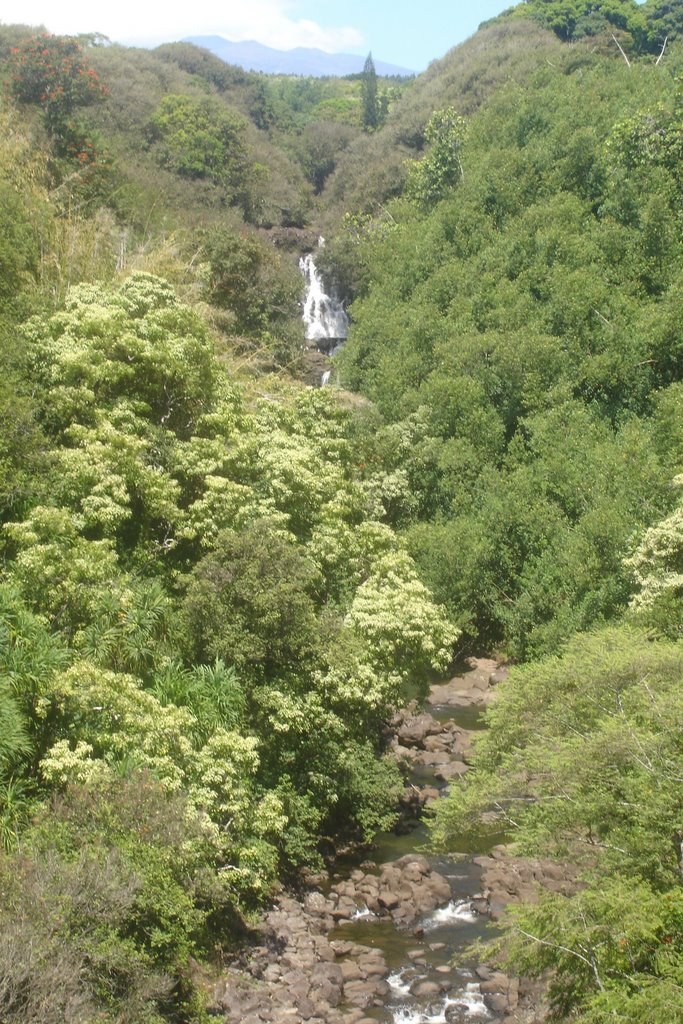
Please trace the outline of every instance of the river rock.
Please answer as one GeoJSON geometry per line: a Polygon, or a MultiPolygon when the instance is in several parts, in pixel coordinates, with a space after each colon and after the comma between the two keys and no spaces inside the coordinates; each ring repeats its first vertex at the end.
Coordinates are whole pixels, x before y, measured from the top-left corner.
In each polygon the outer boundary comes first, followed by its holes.
{"type": "Polygon", "coordinates": [[[356,943],[346,940],[330,940],[330,945],[334,952],[336,957],[345,957],[351,954],[358,954],[363,948],[356,943]]]}
{"type": "Polygon", "coordinates": [[[447,1024],[469,1024],[471,1017],[469,1009],[465,1006],[455,1004],[447,1006],[444,1014],[447,1024]]]}
{"type": "Polygon", "coordinates": [[[509,674],[509,668],[506,666],[499,666],[489,675],[489,685],[493,687],[504,681],[509,674]]]}
{"type": "Polygon", "coordinates": [[[450,884],[446,878],[436,872],[432,872],[428,880],[429,887],[437,903],[445,902],[450,899],[451,893],[450,884]]]}
{"type": "Polygon", "coordinates": [[[438,735],[429,735],[424,741],[424,747],[425,751],[433,752],[436,751],[445,751],[449,749],[453,741],[452,734],[443,733],[438,735]]]}
{"type": "Polygon", "coordinates": [[[504,846],[496,846],[488,857],[477,857],[474,861],[484,869],[482,879],[486,888],[492,919],[497,919],[507,904],[512,901],[537,902],[542,890],[557,892],[570,896],[582,885],[576,878],[576,870],[570,865],[557,863],[542,859],[531,859],[510,857],[504,846]]]}
{"type": "Polygon", "coordinates": [[[332,902],[327,900],[322,893],[317,890],[306,895],[304,902],[304,906],[306,913],[313,915],[324,915],[331,912],[334,906],[332,902]]]}
{"type": "Polygon", "coordinates": [[[412,761],[416,758],[417,750],[414,748],[406,747],[400,744],[394,739],[390,744],[390,748],[396,758],[400,761],[412,761]]]}
{"type": "Polygon", "coordinates": [[[450,782],[454,779],[462,776],[470,770],[469,766],[464,762],[457,760],[450,760],[447,764],[439,766],[435,773],[435,777],[441,781],[450,782]]]}
{"type": "Polygon", "coordinates": [[[435,786],[426,786],[422,791],[424,806],[430,806],[441,797],[441,792],[435,786]]]}
{"type": "Polygon", "coordinates": [[[410,988],[411,994],[419,998],[438,996],[441,992],[441,988],[438,983],[427,980],[418,980],[412,984],[410,988]]]}
{"type": "Polygon", "coordinates": [[[482,994],[488,994],[499,991],[506,991],[509,983],[509,979],[503,972],[497,971],[492,971],[487,979],[482,981],[480,987],[482,994]]]}
{"type": "Polygon", "coordinates": [[[422,747],[427,737],[433,734],[437,734],[442,731],[440,723],[430,714],[425,713],[405,720],[398,730],[397,737],[400,743],[405,747],[422,747]]]}
{"type": "Polygon", "coordinates": [[[453,706],[484,705],[489,701],[492,695],[490,691],[490,676],[499,669],[498,663],[491,659],[480,658],[469,660],[469,670],[447,683],[433,686],[427,699],[428,704],[432,705],[449,704],[453,706]]]}
{"type": "Polygon", "coordinates": [[[503,993],[493,993],[485,997],[485,1004],[491,1012],[502,1014],[508,1009],[507,998],[503,993]]]}
{"type": "Polygon", "coordinates": [[[404,866],[402,874],[403,879],[408,883],[421,884],[424,878],[429,875],[429,868],[425,871],[421,864],[410,862],[404,866]]]}
{"type": "Polygon", "coordinates": [[[333,919],[338,921],[345,920],[349,920],[359,909],[354,899],[349,896],[342,896],[339,900],[336,907],[330,912],[333,919]]]}
{"type": "Polygon", "coordinates": [[[417,761],[426,766],[439,766],[448,764],[451,760],[451,754],[444,750],[440,751],[432,750],[434,751],[426,751],[417,757],[417,761]]]}
{"type": "Polygon", "coordinates": [[[397,894],[389,890],[385,890],[379,893],[378,900],[380,906],[387,910],[391,911],[397,909],[400,904],[400,898],[397,894]]]}
{"type": "Polygon", "coordinates": [[[409,867],[414,867],[418,869],[423,877],[431,872],[431,867],[427,858],[423,855],[415,853],[405,855],[393,862],[394,867],[402,871],[409,867]]]}
{"type": "Polygon", "coordinates": [[[337,893],[338,896],[348,896],[352,897],[355,896],[355,886],[354,882],[350,880],[341,881],[334,884],[331,888],[332,892],[337,893]]]}
{"type": "Polygon", "coordinates": [[[336,957],[335,952],[327,939],[321,936],[316,936],[314,939],[314,944],[315,952],[319,960],[325,962],[330,963],[334,962],[336,957]]]}
{"type": "Polygon", "coordinates": [[[363,980],[366,978],[366,974],[355,960],[346,960],[341,965],[342,975],[344,986],[348,982],[352,981],[363,980]]]}
{"type": "Polygon", "coordinates": [[[375,998],[377,991],[377,985],[372,981],[365,979],[363,980],[351,981],[344,985],[344,995],[345,1001],[362,1008],[366,1008],[372,1004],[375,998]]]}
{"type": "Polygon", "coordinates": [[[325,962],[319,962],[314,968],[311,977],[311,984],[314,986],[323,980],[337,987],[341,987],[343,983],[344,978],[341,966],[335,963],[325,962]]]}

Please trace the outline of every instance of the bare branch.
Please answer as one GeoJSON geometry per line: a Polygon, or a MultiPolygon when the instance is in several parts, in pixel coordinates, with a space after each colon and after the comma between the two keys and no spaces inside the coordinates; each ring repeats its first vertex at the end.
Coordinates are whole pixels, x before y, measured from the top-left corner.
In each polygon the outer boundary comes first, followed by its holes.
{"type": "Polygon", "coordinates": [[[558,943],[549,942],[531,934],[518,927],[515,930],[525,937],[546,947],[562,951],[584,962],[587,966],[591,968],[600,991],[604,992],[605,990],[596,966],[595,962],[575,950],[558,943]]]}
{"type": "Polygon", "coordinates": [[[599,317],[605,324],[614,329],[614,325],[602,314],[595,308],[591,307],[593,313],[599,317]]]}
{"type": "Polygon", "coordinates": [[[631,68],[631,63],[622,47],[614,34],[612,34],[612,38],[617,46],[625,61],[628,67],[631,68]]]}
{"type": "Polygon", "coordinates": [[[665,38],[660,54],[655,63],[655,66],[658,66],[664,55],[668,40],[668,34],[665,38]]]}
{"type": "Polygon", "coordinates": [[[585,839],[569,834],[566,838],[574,842],[584,845],[617,852],[628,856],[629,851],[620,847],[611,844],[599,842],[591,838],[585,839]]]}
{"type": "Polygon", "coordinates": [[[515,821],[504,807],[502,807],[500,803],[496,801],[493,806],[498,812],[504,820],[514,827],[519,828],[520,827],[519,822],[515,821]]]}

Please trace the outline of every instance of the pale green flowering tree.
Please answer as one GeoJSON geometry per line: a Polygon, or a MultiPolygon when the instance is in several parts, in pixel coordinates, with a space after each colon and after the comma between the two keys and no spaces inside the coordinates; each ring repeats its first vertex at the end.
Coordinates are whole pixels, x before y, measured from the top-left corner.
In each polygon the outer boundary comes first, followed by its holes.
{"type": "Polygon", "coordinates": [[[464,176],[460,153],[466,134],[467,122],[453,107],[434,111],[425,128],[425,138],[432,146],[421,161],[410,161],[408,178],[405,191],[407,197],[421,206],[426,207],[433,205],[448,194],[461,180],[464,176]]]}
{"type": "MultiPolygon", "coordinates": [[[[631,601],[631,608],[637,611],[651,608],[659,598],[666,594],[680,593],[683,588],[683,504],[679,504],[670,515],[646,530],[634,554],[624,562],[632,570],[634,579],[639,589],[631,601]]],[[[683,474],[674,479],[673,484],[678,488],[683,488],[683,474]]]]}
{"type": "Polygon", "coordinates": [[[117,555],[111,540],[91,540],[82,536],[78,529],[84,524],[63,508],[37,506],[23,522],[6,524],[5,533],[17,547],[10,574],[29,601],[41,612],[49,616],[55,626],[72,632],[93,618],[107,595],[121,587],[117,555]]]}

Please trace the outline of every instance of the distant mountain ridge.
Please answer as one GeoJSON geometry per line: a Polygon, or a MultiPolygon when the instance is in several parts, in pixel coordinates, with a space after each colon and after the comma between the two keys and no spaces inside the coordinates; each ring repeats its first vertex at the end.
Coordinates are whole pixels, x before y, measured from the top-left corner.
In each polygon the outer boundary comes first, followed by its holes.
{"type": "MultiPolygon", "coordinates": [[[[344,53],[330,54],[318,49],[301,47],[289,50],[277,50],[254,41],[232,42],[218,35],[185,37],[184,41],[207,49],[226,62],[249,70],[275,74],[293,74],[318,77],[327,76],[342,76],[362,72],[365,57],[344,53]]],[[[379,76],[413,76],[415,71],[375,59],[375,69],[379,76]]]]}

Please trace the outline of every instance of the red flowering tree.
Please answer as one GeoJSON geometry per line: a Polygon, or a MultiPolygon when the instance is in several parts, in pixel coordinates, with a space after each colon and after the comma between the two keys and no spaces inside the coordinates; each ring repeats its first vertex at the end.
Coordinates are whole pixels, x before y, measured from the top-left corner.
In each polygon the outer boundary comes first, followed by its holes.
{"type": "Polygon", "coordinates": [[[14,96],[22,102],[39,104],[43,109],[48,129],[54,133],[63,128],[75,107],[89,104],[102,98],[107,92],[97,73],[90,65],[78,41],[74,38],[43,34],[28,39],[12,50],[12,68],[11,89],[14,96]]]}

